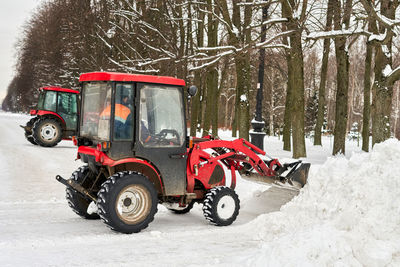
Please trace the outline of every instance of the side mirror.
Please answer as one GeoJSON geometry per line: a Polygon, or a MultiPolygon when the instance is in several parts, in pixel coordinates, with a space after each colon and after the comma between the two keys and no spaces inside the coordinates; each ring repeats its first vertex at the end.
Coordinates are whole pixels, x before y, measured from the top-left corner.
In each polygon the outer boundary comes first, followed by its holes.
{"type": "Polygon", "coordinates": [[[188,94],[192,97],[196,95],[198,88],[194,85],[193,85],[189,87],[188,90],[188,94]]]}

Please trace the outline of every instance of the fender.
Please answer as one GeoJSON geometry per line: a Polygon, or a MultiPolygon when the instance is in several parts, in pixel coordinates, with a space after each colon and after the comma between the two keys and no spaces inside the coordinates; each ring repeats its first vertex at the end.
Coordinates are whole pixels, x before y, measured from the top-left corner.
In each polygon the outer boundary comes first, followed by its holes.
{"type": "Polygon", "coordinates": [[[149,162],[143,159],[137,158],[128,158],[117,160],[116,161],[110,158],[103,152],[95,148],[84,146],[78,146],[78,159],[80,153],[88,155],[91,155],[95,157],[95,161],[99,163],[104,166],[114,167],[118,168],[118,166],[129,164],[137,165],[135,169],[139,171],[148,176],[149,180],[153,182],[162,194],[164,188],[163,184],[162,179],[158,170],[149,162]]]}
{"type": "Polygon", "coordinates": [[[66,124],[64,120],[61,116],[54,112],[42,110],[38,110],[40,111],[37,111],[36,115],[40,116],[49,115],[53,115],[57,117],[62,121],[63,125],[67,125],[66,124]]]}

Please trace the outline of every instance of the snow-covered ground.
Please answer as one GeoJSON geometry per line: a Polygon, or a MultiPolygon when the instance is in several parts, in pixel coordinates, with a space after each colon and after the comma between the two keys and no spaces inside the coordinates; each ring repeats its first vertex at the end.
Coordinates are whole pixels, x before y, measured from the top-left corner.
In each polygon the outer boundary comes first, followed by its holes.
{"type": "MultiPolygon", "coordinates": [[[[137,234],[127,235],[112,232],[99,220],[91,221],[82,219],[72,212],[65,200],[65,187],[57,182],[54,177],[57,173],[66,178],[82,164],[75,160],[76,148],[68,141],[63,141],[55,148],[44,148],[32,145],[25,140],[22,129],[17,125],[26,123],[28,116],[0,113],[0,266],[74,266],[78,265],[99,266],[310,266],[400,266],[400,141],[391,140],[375,147],[373,153],[362,153],[356,142],[349,142],[346,149],[348,155],[330,158],[333,142],[328,138],[323,139],[323,147],[314,147],[307,141],[307,161],[312,163],[308,184],[300,192],[298,196],[292,191],[253,183],[239,179],[237,189],[241,202],[241,209],[237,221],[229,227],[216,227],[208,224],[202,215],[201,206],[196,204],[192,211],[185,215],[172,214],[162,206],[148,228],[137,234]]],[[[282,151],[282,143],[277,138],[267,137],[265,141],[265,149],[271,156],[290,159],[291,153],[282,151]]],[[[221,132],[221,137],[228,137],[228,132],[221,132]]]]}

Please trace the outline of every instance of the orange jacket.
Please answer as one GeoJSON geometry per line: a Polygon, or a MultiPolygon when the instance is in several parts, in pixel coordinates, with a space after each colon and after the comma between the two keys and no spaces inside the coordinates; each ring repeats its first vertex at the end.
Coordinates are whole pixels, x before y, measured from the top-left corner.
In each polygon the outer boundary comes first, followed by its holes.
{"type": "MultiPolygon", "coordinates": [[[[131,113],[131,110],[127,107],[121,104],[115,104],[115,119],[125,124],[126,121],[128,117],[131,113]]],[[[111,105],[109,105],[101,112],[100,117],[104,118],[108,118],[110,117],[111,109],[111,105]]]]}

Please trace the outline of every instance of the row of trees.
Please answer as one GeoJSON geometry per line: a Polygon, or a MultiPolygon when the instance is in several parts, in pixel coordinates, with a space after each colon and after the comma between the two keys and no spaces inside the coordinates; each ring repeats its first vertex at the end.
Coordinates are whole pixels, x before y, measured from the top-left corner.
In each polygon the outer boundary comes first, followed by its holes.
{"type": "Polygon", "coordinates": [[[333,154],[344,153],[346,133],[354,121],[363,127],[363,149],[368,151],[369,137],[371,131],[373,144],[384,141],[399,128],[399,91],[394,84],[400,77],[400,68],[395,68],[398,52],[394,41],[400,22],[395,16],[400,1],[386,0],[264,0],[169,0],[163,1],[131,0],[53,0],[44,2],[26,25],[24,35],[18,45],[18,60],[15,77],[9,86],[8,94],[3,103],[3,109],[15,111],[26,111],[35,103],[36,88],[48,84],[76,87],[79,74],[83,72],[104,70],[175,76],[199,87],[199,94],[190,100],[191,134],[198,132],[217,134],[218,127],[224,126],[232,129],[233,135],[248,139],[252,114],[255,107],[259,53],[260,49],[265,49],[266,68],[263,85],[265,98],[263,114],[269,134],[279,133],[283,135],[284,149],[293,151],[294,158],[306,156],[305,133],[314,133],[314,145],[321,145],[322,129],[332,130],[334,137],[333,154]]]}

